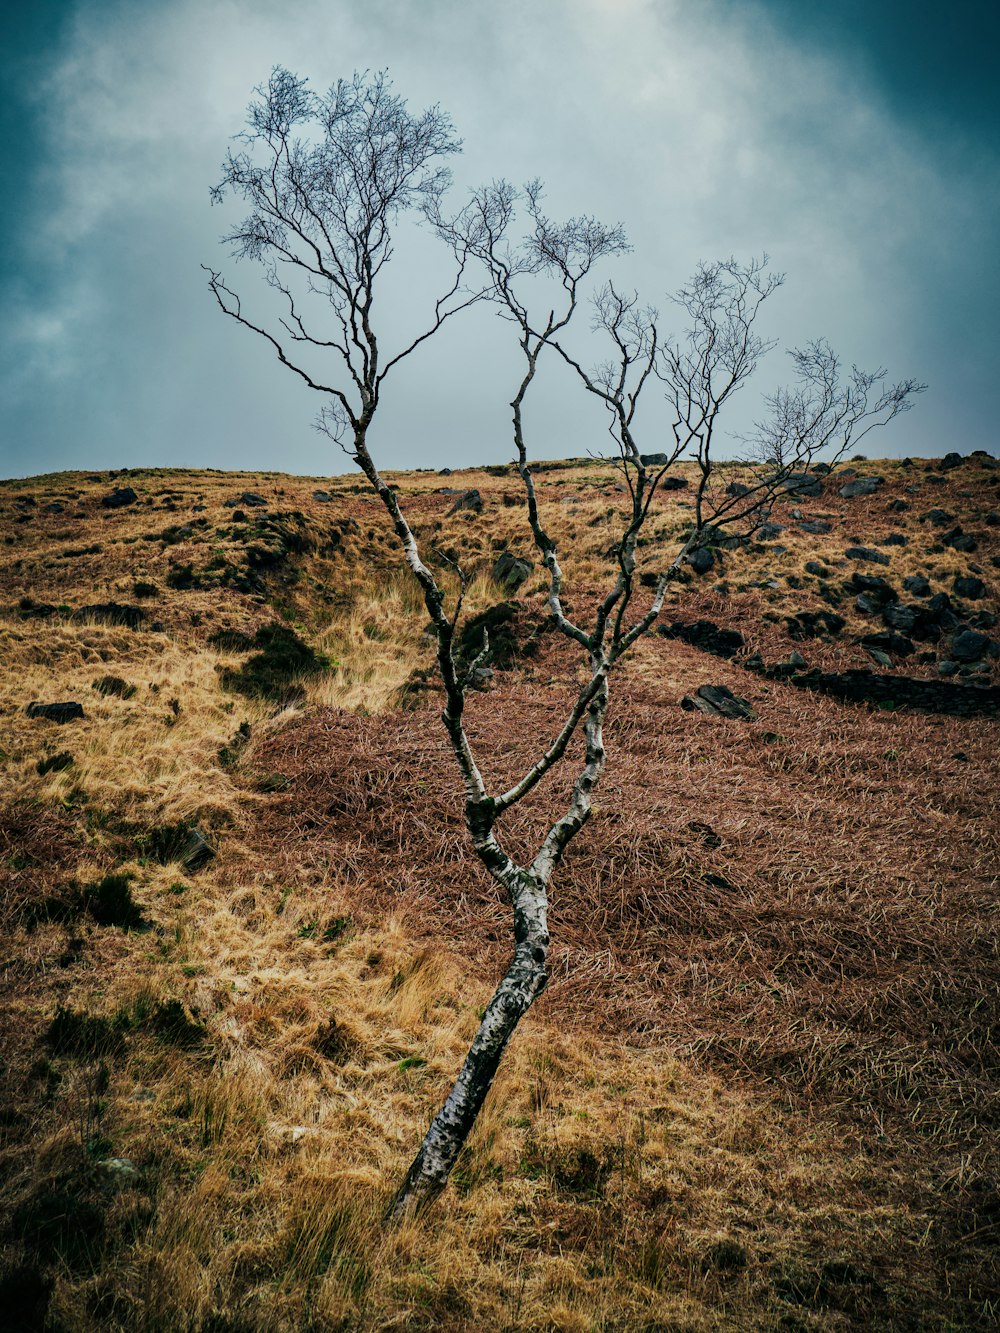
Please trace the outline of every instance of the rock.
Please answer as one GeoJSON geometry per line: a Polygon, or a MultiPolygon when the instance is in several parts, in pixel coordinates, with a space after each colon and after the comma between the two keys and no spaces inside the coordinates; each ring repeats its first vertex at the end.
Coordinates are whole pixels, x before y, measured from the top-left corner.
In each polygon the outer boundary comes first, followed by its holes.
{"type": "Polygon", "coordinates": [[[691,552],[686,558],[688,564],[696,574],[703,575],[711,570],[715,562],[715,558],[712,552],[706,548],[702,547],[691,552]]]}
{"type": "Polygon", "coordinates": [[[62,724],[77,719],[81,719],[85,716],[81,703],[68,701],[64,702],[47,704],[32,702],[26,708],[27,715],[32,718],[43,718],[62,724]]]}
{"type": "Polygon", "coordinates": [[[884,623],[892,629],[907,632],[911,632],[925,613],[923,609],[896,602],[884,608],[883,617],[884,623]]]}
{"type": "Polygon", "coordinates": [[[807,533],[815,535],[829,533],[832,529],[832,525],[828,522],[824,520],[804,520],[799,523],[800,530],[807,533]]]}
{"type": "Polygon", "coordinates": [[[911,507],[909,503],[901,499],[893,499],[886,508],[893,512],[907,512],[911,507]]]}
{"type": "Polygon", "coordinates": [[[984,522],[986,526],[993,527],[1000,526],[1000,513],[994,511],[990,511],[985,515],[984,522]]]}
{"type": "Polygon", "coordinates": [[[821,462],[817,463],[814,463],[812,469],[815,474],[824,475],[831,473],[833,469],[830,464],[821,462]]]}
{"type": "Polygon", "coordinates": [[[988,635],[981,635],[973,629],[961,629],[956,635],[952,635],[952,658],[961,663],[972,663],[987,654],[992,657],[996,657],[1000,648],[1000,644],[996,644],[988,635]]]}
{"type": "Polygon", "coordinates": [[[977,600],[985,596],[987,592],[986,584],[980,579],[974,576],[956,576],[953,583],[953,590],[957,596],[973,600],[977,600]]]}
{"type": "Polygon", "coordinates": [[[903,586],[905,590],[916,596],[924,597],[929,595],[931,586],[927,578],[923,575],[917,575],[907,576],[903,581],[903,586]]]}
{"type": "Polygon", "coordinates": [[[322,503],[328,503],[332,502],[333,498],[328,491],[320,489],[313,491],[313,499],[322,503]]]}
{"type": "Polygon", "coordinates": [[[856,641],[864,648],[877,649],[887,653],[893,653],[900,656],[911,656],[915,651],[915,645],[912,640],[899,633],[891,632],[883,632],[864,636],[856,641]]]}
{"type": "Polygon", "coordinates": [[[959,662],[949,659],[943,659],[938,663],[937,670],[940,675],[947,676],[952,676],[959,670],[959,662]]]}
{"type": "Polygon", "coordinates": [[[867,547],[854,546],[846,549],[845,554],[848,558],[889,566],[890,558],[883,553],[867,547]]]}
{"type": "Polygon", "coordinates": [[[754,652],[744,659],[743,664],[744,669],[757,672],[762,672],[765,668],[765,664],[762,655],[758,652],[754,652]]]}
{"type": "Polygon", "coordinates": [[[483,508],[483,500],[478,489],[473,488],[462,492],[452,507],[448,511],[449,516],[458,512],[469,512],[477,514],[481,513],[483,508]]]}
{"type": "Polygon", "coordinates": [[[42,512],[52,514],[59,514],[64,512],[65,506],[59,502],[52,502],[44,507],[42,512]]]}
{"type": "Polygon", "coordinates": [[[452,475],[452,469],[449,467],[444,467],[438,470],[438,475],[444,476],[448,476],[452,475]]]}
{"type": "MultiPolygon", "coordinates": [[[[658,467],[667,466],[670,460],[668,454],[661,452],[656,453],[640,454],[640,460],[644,467],[658,467]]],[[[686,486],[686,481],[683,486],[686,486]]]]}
{"type": "Polygon", "coordinates": [[[796,650],[794,650],[788,655],[787,662],[788,665],[796,668],[803,668],[807,666],[807,662],[803,655],[796,650]]]}
{"type": "Polygon", "coordinates": [[[844,498],[853,498],[872,494],[884,485],[884,479],[880,476],[864,476],[850,481],[840,488],[839,494],[844,498]]]}
{"type": "Polygon", "coordinates": [[[515,593],[530,576],[534,568],[534,564],[529,560],[516,556],[507,550],[500,554],[493,567],[492,578],[509,594],[515,593]]]}
{"type": "Polygon", "coordinates": [[[823,632],[833,635],[839,634],[845,626],[845,620],[840,616],[832,612],[822,611],[817,612],[801,611],[786,621],[789,635],[794,639],[799,640],[816,637],[823,632]]]}
{"type": "Polygon", "coordinates": [[[954,634],[951,640],[951,656],[957,661],[963,663],[975,661],[987,653],[992,656],[996,656],[999,646],[986,635],[972,630],[965,629],[954,634]]]}
{"type": "Polygon", "coordinates": [[[805,568],[806,572],[817,576],[821,578],[825,578],[829,577],[830,571],[821,563],[814,560],[806,561],[805,568]]]}
{"type": "Polygon", "coordinates": [[[814,473],[808,473],[789,474],[779,480],[778,484],[783,490],[806,497],[819,497],[822,493],[822,482],[820,477],[814,473]]]}
{"type": "Polygon", "coordinates": [[[904,547],[908,545],[908,539],[903,533],[894,532],[879,541],[879,545],[883,546],[904,547]]]}
{"type": "Polygon", "coordinates": [[[715,714],[734,719],[748,719],[754,716],[751,704],[746,700],[734,695],[726,686],[705,685],[698,688],[693,696],[685,696],[681,701],[681,707],[687,711],[699,711],[709,714],[715,714]]]}
{"type": "Polygon", "coordinates": [[[713,622],[706,620],[698,620],[691,623],[677,621],[659,626],[658,633],[665,638],[682,640],[702,650],[724,658],[732,658],[744,645],[744,638],[738,631],[722,629],[713,622]]]}
{"type": "Polygon", "coordinates": [[[949,546],[958,551],[971,553],[977,549],[978,545],[974,537],[970,534],[964,533],[962,527],[958,525],[938,537],[942,545],[949,546]]]}
{"type": "Polygon", "coordinates": [[[939,527],[943,527],[954,521],[954,515],[940,508],[932,508],[920,516],[920,522],[929,522],[932,526],[939,527]]]}
{"type": "Polygon", "coordinates": [[[146,612],[140,606],[110,602],[102,604],[94,604],[80,607],[72,615],[72,620],[87,620],[110,625],[122,625],[134,630],[138,629],[146,617],[146,612]]]}
{"type": "Polygon", "coordinates": [[[688,489],[689,484],[687,479],[681,477],[668,475],[663,478],[659,484],[662,491],[678,491],[688,489]]]}
{"type": "Polygon", "coordinates": [[[872,659],[878,664],[885,667],[892,667],[893,663],[891,657],[883,650],[864,644],[865,650],[872,659]]]}
{"type": "Polygon", "coordinates": [[[102,497],[101,502],[102,507],[111,509],[123,507],[136,503],[138,499],[137,493],[130,487],[119,488],[115,487],[109,494],[102,497]]]}
{"type": "Polygon", "coordinates": [[[784,525],[768,522],[761,525],[756,530],[754,534],[758,540],[765,542],[772,541],[785,530],[784,525]]]}
{"type": "Polygon", "coordinates": [[[960,466],[963,461],[962,456],[956,452],[948,452],[938,465],[940,471],[948,471],[960,466]]]}
{"type": "Polygon", "coordinates": [[[744,497],[752,492],[752,488],[739,482],[730,482],[726,489],[726,494],[731,497],[738,498],[744,497]]]}

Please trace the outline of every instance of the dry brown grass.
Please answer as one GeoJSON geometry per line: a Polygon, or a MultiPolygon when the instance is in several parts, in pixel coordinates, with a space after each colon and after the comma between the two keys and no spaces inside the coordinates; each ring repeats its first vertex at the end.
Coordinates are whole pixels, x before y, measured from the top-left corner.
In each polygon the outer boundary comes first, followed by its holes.
{"type": "MultiPolygon", "coordinates": [[[[872,713],[785,690],[677,643],[650,638],[618,681],[609,769],[594,818],[562,866],[553,904],[554,983],[519,1035],[446,1198],[429,1219],[386,1234],[379,1213],[461,1059],[508,946],[506,910],[469,860],[433,692],[394,707],[413,669],[429,666],[422,608],[401,578],[381,510],[348,477],[323,483],[335,502],[314,501],[315,480],[257,475],[131,473],[141,504],[106,513],[98,501],[111,482],[67,475],[0,487],[9,543],[0,570],[4,671],[0,686],[0,745],[10,784],[0,811],[5,948],[3,1209],[3,1265],[52,1283],[51,1324],[76,1329],[590,1328],[968,1328],[992,1326],[996,1315],[996,794],[988,779],[996,723],[872,713]],[[207,647],[213,629],[254,629],[286,615],[338,665],[305,682],[305,702],[288,711],[220,690],[219,669],[243,659],[207,647]],[[217,581],[222,564],[244,570],[249,537],[222,502],[246,489],[262,493],[303,539],[248,592],[217,581]],[[145,926],[125,931],[81,910],[63,920],[30,918],[42,898],[64,903],[109,872],[126,873],[145,926]],[[194,875],[144,854],[150,828],[196,821],[217,841],[218,858],[194,875]],[[680,712],[679,695],[709,680],[753,699],[758,720],[741,725],[680,712]],[[70,610],[99,600],[133,601],[136,578],[161,592],[142,604],[162,629],[80,624],[70,610]],[[23,716],[29,699],[81,698],[88,718],[62,728],[23,716]],[[58,1005],[107,1023],[54,1046],[44,1038],[58,1005]],[[218,758],[244,720],[252,736],[233,767],[218,758]],[[168,588],[167,574],[189,563],[210,586],[168,588]],[[174,542],[143,538],[201,516],[207,525],[174,542]],[[108,673],[137,687],[128,699],[91,690],[108,673]],[[24,596],[68,608],[38,620],[17,610],[24,596]],[[139,1172],[115,1183],[102,1161],[126,1156],[139,1172]],[[66,748],[73,765],[40,776],[36,762],[66,748]],[[29,492],[39,503],[24,524],[15,498],[29,492]]],[[[982,539],[974,559],[987,567],[995,531],[977,522],[996,494],[971,464],[939,488],[891,463],[877,466],[890,480],[872,500],[800,504],[835,524],[818,557],[834,563],[852,537],[877,538],[893,495],[912,500],[889,576],[925,571],[944,590],[968,557],[931,552],[916,513],[940,503],[982,539]]],[[[737,626],[770,660],[788,651],[781,615],[824,605],[802,563],[818,549],[790,526],[785,557],[767,550],[726,560],[727,593],[692,585],[672,593],[677,614],[737,626]],[[804,586],[752,586],[773,572],[804,586]]],[[[479,471],[446,478],[448,487],[480,486],[489,507],[482,520],[449,515],[440,477],[398,477],[423,538],[462,552],[473,613],[496,598],[487,574],[497,548],[529,554],[512,478],[479,471]]],[[[511,773],[553,727],[577,668],[546,636],[540,655],[472,701],[469,722],[495,776],[511,773]]],[[[591,462],[538,475],[553,530],[572,546],[570,602],[582,610],[604,570],[615,477],[591,462]]],[[[871,627],[848,607],[849,633],[802,646],[817,666],[870,665],[848,637],[871,627]]],[[[561,788],[554,779],[506,831],[515,849],[531,842],[561,788]]],[[[653,558],[685,519],[683,492],[664,497],[653,558]]],[[[521,595],[532,609],[542,586],[537,574],[521,595]]]]}

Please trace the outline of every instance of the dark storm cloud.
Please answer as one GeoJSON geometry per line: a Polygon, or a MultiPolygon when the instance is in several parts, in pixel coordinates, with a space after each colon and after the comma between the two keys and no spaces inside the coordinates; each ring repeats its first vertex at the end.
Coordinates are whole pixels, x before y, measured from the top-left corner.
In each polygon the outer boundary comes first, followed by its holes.
{"type": "MultiPolygon", "coordinates": [[[[774,303],[769,330],[788,345],[823,333],[859,363],[931,381],[932,391],[877,446],[896,453],[993,446],[997,405],[994,368],[996,161],[982,123],[989,98],[983,89],[918,96],[935,57],[907,30],[894,63],[883,11],[867,19],[859,4],[824,5],[646,0],[518,0],[503,7],[446,0],[307,0],[290,8],[261,0],[173,0],[148,6],[81,0],[77,6],[42,5],[10,44],[21,72],[6,112],[21,190],[6,192],[4,288],[2,469],[8,476],[58,468],[161,464],[324,471],[348,466],[309,426],[318,404],[248,335],[218,315],[205,289],[202,261],[221,267],[250,301],[261,288],[251,267],[234,265],[217,243],[227,219],[207,203],[228,138],[240,128],[250,90],[279,62],[322,85],[356,67],[385,67],[414,108],[439,100],[451,113],[467,147],[456,165],[457,191],[494,176],[546,178],[552,213],[587,211],[625,224],[636,249],[618,272],[660,306],[700,258],[768,251],[790,280],[774,303]]],[[[515,357],[501,325],[480,312],[403,368],[378,420],[380,456],[388,467],[505,459],[515,357]]],[[[537,453],[551,456],[602,447],[605,422],[555,373],[531,406],[537,453]]],[[[421,293],[400,255],[392,332],[415,326],[421,293]]],[[[958,78],[963,42],[931,30],[944,86],[958,78]]],[[[772,383],[784,372],[776,353],[767,371],[772,383]]],[[[978,47],[967,55],[970,72],[983,68],[978,47]]]]}

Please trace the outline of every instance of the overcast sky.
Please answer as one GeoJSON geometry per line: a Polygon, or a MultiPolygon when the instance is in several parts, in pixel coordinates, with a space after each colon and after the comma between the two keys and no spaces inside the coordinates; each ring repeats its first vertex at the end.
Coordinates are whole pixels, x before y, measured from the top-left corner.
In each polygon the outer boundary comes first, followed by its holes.
{"type": "MultiPolygon", "coordinates": [[[[670,315],[667,299],[701,259],[768,253],[788,282],[769,304],[766,331],[787,347],[822,334],[850,362],[930,383],[912,412],[866,443],[871,454],[939,455],[948,450],[997,449],[1000,171],[996,61],[1000,5],[984,0],[504,0],[35,0],[5,9],[2,113],[0,475],[151,465],[343,472],[348,462],[310,427],[319,402],[249,334],[217,312],[199,264],[210,263],[252,304],[261,280],[253,265],[234,263],[219,242],[227,217],[208,200],[230,137],[241,129],[252,90],[280,63],[322,89],[357,68],[385,69],[414,111],[436,101],[451,114],[466,149],[455,162],[454,200],[485,179],[543,177],[552,215],[586,212],[624,225],[635,250],[607,271],[670,315]]],[[[424,348],[388,386],[371,445],[384,467],[458,466],[510,458],[509,407],[518,367],[509,329],[483,309],[424,348]]],[[[554,364],[528,406],[532,451],[544,458],[603,448],[604,418],[554,364]]],[[[393,275],[400,293],[385,340],[405,335],[423,289],[402,247],[393,275]]],[[[786,378],[787,358],[774,351],[759,378],[762,392],[786,378]]],[[[736,423],[753,415],[748,389],[736,423]]]]}

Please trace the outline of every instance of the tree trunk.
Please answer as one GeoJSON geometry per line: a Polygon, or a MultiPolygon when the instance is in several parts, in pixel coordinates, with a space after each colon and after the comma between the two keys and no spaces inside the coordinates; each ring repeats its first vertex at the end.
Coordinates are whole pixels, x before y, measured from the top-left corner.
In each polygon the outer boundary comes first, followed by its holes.
{"type": "Polygon", "coordinates": [[[522,873],[520,877],[522,893],[531,903],[515,902],[515,955],[508,970],[491,999],[458,1078],[429,1129],[405,1179],[387,1210],[386,1219],[396,1221],[425,1207],[441,1193],[490,1090],[502,1056],[518,1023],[548,983],[545,965],[548,943],[545,888],[537,880],[522,873]]]}

